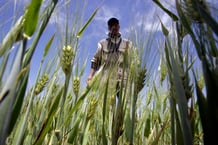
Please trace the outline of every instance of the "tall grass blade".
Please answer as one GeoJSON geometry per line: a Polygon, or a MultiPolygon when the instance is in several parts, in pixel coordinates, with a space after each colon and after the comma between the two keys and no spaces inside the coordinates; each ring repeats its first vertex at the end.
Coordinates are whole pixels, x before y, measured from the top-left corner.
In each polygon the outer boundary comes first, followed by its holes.
{"type": "Polygon", "coordinates": [[[204,134],[203,138],[204,140],[205,145],[209,140],[208,140],[210,132],[209,126],[208,122],[209,124],[208,111],[209,113],[208,109],[207,102],[206,98],[203,93],[199,87],[198,83],[197,82],[196,77],[194,74],[195,80],[196,92],[197,96],[197,100],[199,112],[201,120],[201,122],[204,134]]]}
{"type": "Polygon", "coordinates": [[[218,36],[218,31],[217,27],[218,29],[218,24],[216,20],[212,17],[208,11],[206,11],[204,7],[201,7],[203,6],[196,1],[198,0],[191,0],[194,5],[193,5],[194,7],[200,14],[203,18],[205,23],[207,23],[208,26],[210,26],[214,33],[218,36]]]}
{"type": "Polygon", "coordinates": [[[172,21],[178,21],[178,17],[166,8],[161,4],[159,0],[153,0],[154,4],[155,3],[165,12],[174,20],[172,21]]]}
{"type": "Polygon", "coordinates": [[[89,135],[88,134],[89,129],[90,125],[90,121],[88,121],[88,122],[85,129],[83,138],[82,145],[87,145],[89,135]]]}
{"type": "Polygon", "coordinates": [[[51,106],[52,106],[50,110],[49,111],[48,115],[44,122],[39,134],[38,135],[34,143],[34,145],[41,145],[43,141],[45,136],[50,130],[50,128],[52,124],[52,122],[56,113],[58,109],[59,104],[63,91],[63,87],[59,92],[55,98],[55,99],[51,106]]]}
{"type": "Polygon", "coordinates": [[[10,30],[6,36],[5,36],[1,45],[0,46],[0,57],[3,56],[3,55],[5,52],[10,50],[14,43],[18,41],[18,39],[19,41],[21,36],[22,38],[23,32],[23,16],[21,16],[10,30]]]}
{"type": "Polygon", "coordinates": [[[188,115],[188,109],[187,102],[184,89],[183,90],[182,82],[180,79],[179,73],[178,69],[179,70],[178,66],[179,66],[176,62],[176,61],[173,57],[172,49],[169,43],[169,41],[167,38],[167,46],[169,50],[170,63],[171,63],[173,69],[169,71],[171,71],[172,75],[170,78],[172,83],[173,83],[175,90],[175,94],[178,106],[180,117],[184,142],[186,144],[192,144],[193,142],[192,137],[191,128],[188,115]]]}
{"type": "Polygon", "coordinates": [[[44,50],[43,56],[41,61],[43,62],[45,57],[47,56],[49,50],[50,50],[52,42],[53,42],[55,34],[54,33],[46,45],[45,49],[44,50]]]}
{"type": "Polygon", "coordinates": [[[37,33],[30,47],[27,52],[26,52],[24,61],[23,66],[26,66],[30,61],[37,45],[40,38],[48,23],[51,16],[56,5],[58,1],[59,0],[51,0],[51,2],[49,4],[44,10],[42,14],[42,16],[40,20],[42,21],[39,29],[37,32],[37,33]]]}
{"type": "Polygon", "coordinates": [[[209,130],[207,131],[209,132],[205,132],[205,138],[204,142],[206,145],[209,144],[213,143],[217,138],[215,134],[214,133],[218,128],[218,119],[216,113],[217,115],[218,105],[218,96],[217,92],[218,86],[218,82],[217,75],[213,72],[215,71],[211,71],[205,58],[204,57],[202,64],[203,72],[204,74],[205,84],[207,92],[207,108],[208,106],[207,118],[208,120],[207,125],[205,124],[209,130]]]}
{"type": "Polygon", "coordinates": [[[179,115],[178,111],[176,111],[175,115],[176,119],[176,123],[177,121],[176,126],[176,144],[180,145],[184,145],[184,141],[182,125],[180,122],[179,115]]]}
{"type": "Polygon", "coordinates": [[[151,120],[149,116],[146,120],[144,131],[144,136],[148,138],[148,137],[151,132],[150,128],[151,130],[151,120]]]}
{"type": "Polygon", "coordinates": [[[28,38],[30,38],[34,33],[36,29],[38,23],[38,19],[41,5],[42,4],[42,0],[32,0],[30,4],[26,9],[26,11],[24,17],[24,36],[28,38]]]}
{"type": "Polygon", "coordinates": [[[13,108],[16,98],[16,91],[18,83],[17,78],[20,71],[25,49],[26,47],[26,41],[24,41],[20,46],[20,47],[17,52],[13,65],[12,69],[7,80],[6,81],[5,85],[2,90],[0,94],[0,117],[1,115],[0,122],[0,142],[1,144],[5,144],[5,141],[8,135],[9,135],[9,131],[13,108]]]}
{"type": "Polygon", "coordinates": [[[81,70],[79,76],[81,77],[83,74],[85,70],[87,63],[87,58],[83,63],[82,68],[81,66],[81,70]]]}
{"type": "Polygon", "coordinates": [[[169,32],[162,22],[160,19],[162,31],[165,36],[167,37],[169,34],[169,32]]]}
{"type": "Polygon", "coordinates": [[[81,122],[80,118],[77,118],[71,132],[69,135],[68,141],[67,142],[71,144],[73,144],[73,143],[75,140],[78,134],[79,126],[80,122],[81,122]]]}
{"type": "Polygon", "coordinates": [[[171,142],[172,144],[176,144],[175,129],[175,120],[176,116],[175,118],[176,112],[176,107],[175,98],[172,96],[174,96],[173,93],[172,88],[170,88],[170,95],[171,93],[170,97],[169,102],[170,100],[170,112],[171,116],[169,117],[171,117],[170,122],[171,120],[171,125],[170,129],[171,133],[171,142]]]}
{"type": "Polygon", "coordinates": [[[102,133],[103,137],[102,135],[102,141],[103,145],[107,145],[108,144],[106,139],[107,137],[106,138],[105,127],[105,119],[106,115],[107,111],[106,113],[107,109],[107,99],[108,95],[107,97],[108,92],[109,78],[108,76],[107,80],[104,94],[103,103],[102,113],[103,121],[102,129],[102,133]]]}
{"type": "Polygon", "coordinates": [[[23,69],[23,73],[24,73],[21,77],[20,83],[21,82],[18,89],[19,91],[17,93],[17,97],[15,103],[13,107],[13,110],[10,124],[9,133],[12,131],[15,125],[20,114],[20,111],[22,107],[23,101],[24,100],[28,81],[29,73],[29,64],[27,67],[23,69]]]}
{"type": "Polygon", "coordinates": [[[93,13],[85,24],[79,31],[77,34],[77,38],[80,38],[82,35],[87,26],[88,26],[94,17],[97,13],[99,9],[98,7],[93,13]]]}
{"type": "Polygon", "coordinates": [[[2,79],[6,68],[9,57],[9,54],[11,53],[8,53],[4,55],[3,58],[2,62],[0,64],[1,65],[0,70],[0,88],[2,88],[2,82],[3,84],[2,80],[4,79],[2,79]]]}
{"type": "Polygon", "coordinates": [[[125,133],[127,140],[130,140],[131,136],[131,126],[132,120],[130,114],[130,110],[127,110],[126,115],[127,113],[125,120],[125,124],[126,128],[125,129],[125,133]]]}
{"type": "Polygon", "coordinates": [[[178,0],[176,0],[176,7],[178,14],[180,18],[180,21],[188,33],[191,37],[195,46],[197,50],[198,55],[201,60],[202,56],[200,48],[200,45],[195,36],[193,30],[192,32],[191,24],[186,17],[182,9],[182,7],[179,3],[178,0]]]}

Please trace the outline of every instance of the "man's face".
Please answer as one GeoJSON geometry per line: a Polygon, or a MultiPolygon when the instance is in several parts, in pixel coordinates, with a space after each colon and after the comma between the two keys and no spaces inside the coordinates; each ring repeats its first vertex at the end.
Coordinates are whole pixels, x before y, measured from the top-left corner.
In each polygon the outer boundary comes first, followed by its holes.
{"type": "Polygon", "coordinates": [[[113,24],[113,25],[109,27],[109,31],[113,34],[115,35],[119,34],[120,25],[118,24],[113,24]]]}

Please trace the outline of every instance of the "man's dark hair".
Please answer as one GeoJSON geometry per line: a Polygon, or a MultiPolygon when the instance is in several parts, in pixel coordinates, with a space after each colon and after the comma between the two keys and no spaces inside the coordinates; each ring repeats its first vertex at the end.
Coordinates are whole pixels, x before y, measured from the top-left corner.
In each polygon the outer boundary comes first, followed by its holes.
{"type": "Polygon", "coordinates": [[[107,23],[109,27],[113,26],[115,24],[119,24],[119,20],[116,18],[110,18],[107,23]]]}

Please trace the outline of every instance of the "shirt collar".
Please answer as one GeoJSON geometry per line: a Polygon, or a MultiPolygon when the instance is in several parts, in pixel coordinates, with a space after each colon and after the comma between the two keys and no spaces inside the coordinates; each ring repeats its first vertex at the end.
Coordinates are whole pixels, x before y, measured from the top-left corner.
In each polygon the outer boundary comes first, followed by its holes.
{"type": "Polygon", "coordinates": [[[110,34],[112,33],[108,32],[108,33],[107,36],[108,34],[108,39],[109,39],[114,43],[119,43],[119,42],[121,38],[121,34],[120,32],[118,36],[114,36],[110,34]]]}

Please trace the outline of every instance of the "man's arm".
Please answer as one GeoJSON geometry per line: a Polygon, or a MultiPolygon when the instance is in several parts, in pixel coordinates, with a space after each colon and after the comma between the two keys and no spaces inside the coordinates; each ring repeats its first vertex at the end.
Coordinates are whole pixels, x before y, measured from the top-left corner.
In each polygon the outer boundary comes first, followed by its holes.
{"type": "Polygon", "coordinates": [[[93,77],[96,71],[94,68],[91,68],[89,75],[86,81],[87,84],[89,84],[89,83],[93,77]]]}
{"type": "Polygon", "coordinates": [[[99,42],[98,44],[97,51],[91,61],[91,68],[90,72],[86,81],[87,84],[89,84],[89,83],[93,77],[95,73],[99,68],[101,64],[101,54],[102,46],[99,42]]]}

